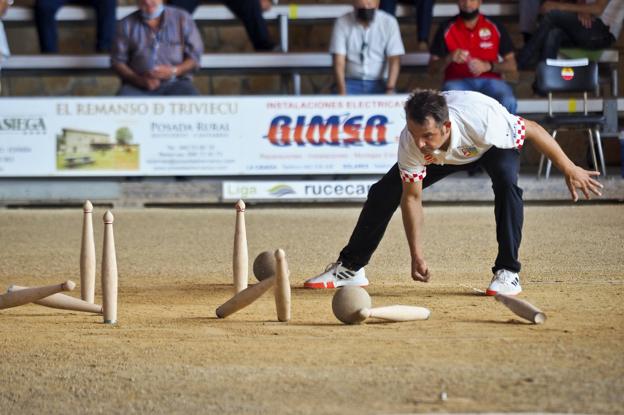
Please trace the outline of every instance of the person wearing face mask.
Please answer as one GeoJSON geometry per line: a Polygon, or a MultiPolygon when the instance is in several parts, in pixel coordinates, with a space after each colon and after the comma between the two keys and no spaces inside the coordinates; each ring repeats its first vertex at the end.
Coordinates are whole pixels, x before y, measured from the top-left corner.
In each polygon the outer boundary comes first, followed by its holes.
{"type": "Polygon", "coordinates": [[[458,0],[459,14],[440,25],[436,33],[430,49],[430,74],[444,73],[442,90],[467,90],[480,92],[497,100],[512,114],[516,113],[517,101],[511,87],[502,77],[517,78],[517,67],[514,55],[514,48],[510,37],[504,26],[478,12],[482,0],[458,0]]]}
{"type": "Polygon", "coordinates": [[[400,69],[400,58],[405,52],[400,33],[398,23],[395,18],[382,10],[378,10],[379,0],[353,0],[354,10],[338,18],[334,25],[329,50],[333,57],[333,68],[337,93],[341,95],[394,93],[400,69]]]}
{"type": "Polygon", "coordinates": [[[111,66],[123,82],[117,95],[198,95],[199,93],[192,83],[192,73],[199,67],[203,46],[199,31],[190,14],[178,8],[163,5],[163,0],[137,0],[138,10],[121,20],[118,24],[111,55],[111,66]]]}
{"type": "Polygon", "coordinates": [[[96,43],[95,48],[97,52],[109,52],[115,28],[116,20],[116,12],[117,0],[37,0],[34,5],[34,15],[39,41],[40,48],[42,53],[58,53],[58,36],[55,16],[59,9],[67,3],[80,4],[89,4],[93,6],[95,10],[96,20],[96,43]]]}

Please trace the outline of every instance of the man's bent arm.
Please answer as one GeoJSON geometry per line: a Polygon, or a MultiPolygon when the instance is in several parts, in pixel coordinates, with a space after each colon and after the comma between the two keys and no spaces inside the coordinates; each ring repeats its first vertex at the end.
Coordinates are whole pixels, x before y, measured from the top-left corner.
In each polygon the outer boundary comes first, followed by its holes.
{"type": "Polygon", "coordinates": [[[574,164],[566,155],[561,148],[548,132],[542,127],[538,123],[525,119],[526,133],[526,139],[531,141],[541,153],[548,157],[559,170],[563,172],[570,193],[574,201],[578,200],[577,188],[581,189],[586,199],[590,199],[590,192],[598,196],[602,196],[600,190],[604,186],[592,177],[597,176],[601,173],[594,171],[588,171],[574,164]]]}
{"type": "Polygon", "coordinates": [[[346,56],[338,54],[333,54],[333,67],[336,85],[338,95],[346,95],[345,69],[346,67],[346,56]]]}
{"type": "Polygon", "coordinates": [[[412,278],[416,280],[426,282],[429,278],[429,273],[424,258],[421,239],[421,233],[424,222],[424,218],[422,206],[422,182],[416,182],[414,183],[403,183],[403,190],[401,200],[401,208],[404,227],[409,246],[410,254],[412,261],[412,278]]]}
{"type": "Polygon", "coordinates": [[[112,64],[112,68],[118,75],[122,80],[129,83],[142,88],[145,88],[145,84],[144,77],[139,75],[130,68],[126,63],[116,62],[112,64]]]}
{"type": "Polygon", "coordinates": [[[388,57],[388,77],[386,87],[386,93],[393,93],[396,88],[396,85],[400,70],[400,56],[398,55],[396,56],[392,56],[388,57]]]}

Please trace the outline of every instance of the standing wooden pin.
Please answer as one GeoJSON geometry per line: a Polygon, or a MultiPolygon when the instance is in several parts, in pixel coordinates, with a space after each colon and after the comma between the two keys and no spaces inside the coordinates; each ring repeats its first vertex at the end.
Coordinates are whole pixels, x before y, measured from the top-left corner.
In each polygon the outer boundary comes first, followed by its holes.
{"type": "Polygon", "coordinates": [[[68,280],[61,284],[29,288],[17,291],[8,292],[5,294],[0,295],[0,309],[10,308],[30,303],[63,291],[70,291],[74,289],[76,284],[72,280],[68,280]]]}
{"type": "Polygon", "coordinates": [[[117,321],[117,304],[118,278],[116,257],[113,227],[114,218],[111,212],[107,211],[104,216],[104,234],[102,264],[102,285],[104,324],[115,324],[117,321]]]}
{"type": "Polygon", "coordinates": [[[241,199],[235,204],[236,212],[236,216],[234,240],[233,255],[233,276],[234,294],[236,294],[247,288],[248,284],[248,253],[246,232],[245,219],[245,204],[241,199]]]}
{"type": "Polygon", "coordinates": [[[82,300],[92,304],[94,303],[95,289],[96,265],[96,257],[92,217],[93,205],[87,200],[84,205],[84,210],[82,234],[81,252],[80,257],[80,280],[81,296],[82,300]]]}
{"type": "Polygon", "coordinates": [[[275,299],[277,315],[280,322],[288,322],[291,318],[291,289],[289,279],[289,272],[288,265],[286,260],[285,253],[282,249],[275,250],[276,270],[275,299]]]}
{"type": "Polygon", "coordinates": [[[525,300],[498,293],[494,296],[496,300],[502,303],[514,313],[519,316],[530,321],[535,324],[540,324],[544,323],[546,319],[546,315],[540,310],[525,300]]]}

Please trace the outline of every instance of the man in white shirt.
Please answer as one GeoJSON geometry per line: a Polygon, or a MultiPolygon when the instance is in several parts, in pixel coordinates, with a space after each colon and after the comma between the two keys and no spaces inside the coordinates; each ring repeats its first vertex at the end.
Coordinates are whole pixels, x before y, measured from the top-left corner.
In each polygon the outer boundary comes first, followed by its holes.
{"type": "Polygon", "coordinates": [[[411,275],[414,280],[427,282],[431,275],[424,257],[421,238],[422,218],[422,190],[450,174],[481,165],[491,178],[495,199],[495,212],[498,253],[492,271],[494,275],[485,294],[490,295],[500,293],[515,295],[522,291],[519,278],[520,264],[518,257],[523,221],[522,191],[517,184],[519,169],[519,152],[525,140],[530,140],[539,151],[544,154],[564,173],[567,186],[574,201],[578,200],[577,187],[588,200],[591,192],[600,196],[601,184],[593,178],[600,173],[585,170],[575,165],[565,154],[557,143],[539,124],[511,114],[495,100],[480,93],[469,91],[448,91],[418,90],[410,97],[405,105],[407,124],[400,137],[398,161],[382,179],[371,187],[367,199],[348,244],[341,252],[338,261],[321,274],[305,282],[304,286],[310,288],[332,288],[348,285],[368,286],[363,267],[367,264],[379,243],[394,212],[400,204],[411,256],[411,275]]]}
{"type": "Polygon", "coordinates": [[[398,23],[394,17],[383,11],[377,9],[380,0],[353,0],[354,10],[338,18],[334,25],[330,46],[330,51],[333,57],[333,66],[337,91],[340,95],[353,94],[369,94],[394,93],[400,69],[400,58],[405,52],[400,33],[398,23]]]}

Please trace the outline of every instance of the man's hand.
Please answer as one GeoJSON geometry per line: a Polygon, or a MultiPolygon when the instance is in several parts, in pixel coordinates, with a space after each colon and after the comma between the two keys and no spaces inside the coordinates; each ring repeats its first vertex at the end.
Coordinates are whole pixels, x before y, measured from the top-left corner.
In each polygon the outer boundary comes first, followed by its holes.
{"type": "Polygon", "coordinates": [[[175,73],[174,66],[168,65],[157,65],[150,71],[148,73],[149,76],[160,80],[168,80],[174,77],[175,73]]]}
{"type": "Polygon", "coordinates": [[[459,64],[466,63],[468,59],[470,53],[466,50],[461,49],[457,49],[452,52],[451,51],[450,57],[451,61],[459,64]]]}
{"type": "Polygon", "coordinates": [[[604,187],[601,183],[591,177],[599,176],[600,172],[586,170],[576,165],[569,171],[565,172],[565,180],[573,200],[575,202],[579,199],[577,191],[577,188],[581,190],[587,200],[590,200],[590,192],[598,196],[603,196],[600,190],[604,187]]]}
{"type": "Polygon", "coordinates": [[[578,13],[578,18],[583,27],[587,28],[585,29],[589,29],[592,27],[593,19],[592,15],[589,13],[578,13]]]}
{"type": "Polygon", "coordinates": [[[265,12],[271,9],[272,5],[272,4],[271,0],[260,0],[260,5],[263,12],[265,12]]]}
{"type": "Polygon", "coordinates": [[[146,77],[144,78],[143,79],[143,85],[142,85],[146,90],[151,91],[158,89],[160,86],[160,80],[155,78],[150,77],[146,77]]]}
{"type": "Polygon", "coordinates": [[[482,60],[475,58],[473,58],[468,61],[468,67],[470,71],[474,76],[478,76],[483,73],[491,71],[493,66],[490,62],[482,60]]]}
{"type": "Polygon", "coordinates": [[[424,282],[428,282],[430,278],[430,273],[427,265],[424,259],[412,258],[411,271],[413,280],[418,281],[424,282]]]}

